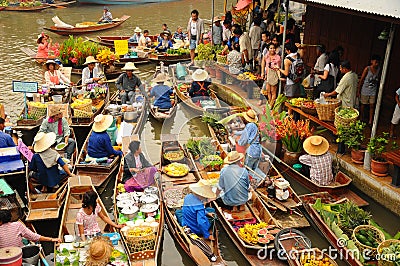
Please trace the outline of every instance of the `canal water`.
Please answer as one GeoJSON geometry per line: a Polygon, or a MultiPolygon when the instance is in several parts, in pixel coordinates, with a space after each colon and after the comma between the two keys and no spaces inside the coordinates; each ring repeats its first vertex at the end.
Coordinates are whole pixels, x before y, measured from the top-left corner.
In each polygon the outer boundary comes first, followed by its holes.
{"type": "MultiPolygon", "coordinates": [[[[28,47],[36,51],[36,36],[43,31],[43,27],[53,25],[51,18],[57,15],[60,19],[69,24],[86,21],[95,21],[101,16],[102,6],[75,5],[67,8],[48,9],[38,13],[22,13],[0,12],[0,56],[1,60],[0,75],[0,102],[5,104],[6,110],[14,121],[22,109],[23,95],[11,91],[11,80],[36,81],[41,82],[43,73],[41,67],[20,51],[20,47],[28,47]]],[[[119,17],[125,14],[132,17],[121,26],[110,31],[101,32],[102,35],[131,35],[136,26],[150,30],[150,34],[155,34],[161,31],[161,23],[167,23],[172,32],[180,25],[186,27],[191,9],[198,9],[202,18],[211,19],[211,0],[198,0],[194,1],[184,0],[182,1],[132,6],[111,6],[111,11],[114,17],[119,17]]],[[[198,117],[194,116],[183,106],[179,106],[173,122],[162,125],[149,117],[141,135],[143,150],[147,158],[154,163],[159,162],[160,152],[160,138],[162,134],[178,134],[180,140],[185,141],[193,136],[201,136],[209,134],[207,127],[198,117]]],[[[159,265],[195,265],[175,242],[167,230],[165,230],[164,239],[159,258],[159,265]]],[[[399,218],[361,192],[356,191],[371,204],[366,208],[374,214],[374,219],[392,234],[396,233],[399,229],[399,218]]],[[[220,229],[220,246],[223,257],[229,265],[248,265],[228,236],[220,229]]],[[[58,235],[59,221],[43,221],[35,224],[40,233],[54,236],[58,235]]],[[[313,226],[303,231],[312,241],[313,245],[322,248],[326,248],[330,245],[324,238],[313,226]]],[[[112,204],[113,182],[111,181],[102,196],[107,207],[111,212],[112,204]]],[[[155,65],[139,66],[141,72],[141,79],[148,79],[154,73],[155,65]]],[[[295,190],[300,194],[309,192],[294,181],[289,179],[295,190]]],[[[216,1],[215,15],[222,15],[222,1],[216,1]]],[[[62,42],[67,37],[64,37],[49,33],[54,42],[62,42]]],[[[53,249],[46,245],[46,249],[49,253],[53,249]]],[[[87,37],[95,38],[97,34],[91,34],[87,37]]],[[[80,77],[73,77],[76,82],[80,77]]],[[[230,6],[232,1],[228,1],[230,6]]]]}

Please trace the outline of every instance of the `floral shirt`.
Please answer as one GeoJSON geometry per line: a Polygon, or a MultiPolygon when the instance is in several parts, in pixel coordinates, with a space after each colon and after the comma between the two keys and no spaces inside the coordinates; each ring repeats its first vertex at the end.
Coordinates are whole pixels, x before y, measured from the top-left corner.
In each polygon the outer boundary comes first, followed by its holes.
{"type": "Polygon", "coordinates": [[[83,208],[80,209],[77,214],[76,223],[78,225],[83,225],[84,229],[84,235],[88,236],[93,235],[101,231],[98,224],[97,219],[98,215],[101,211],[101,207],[97,203],[95,210],[95,212],[89,215],[85,213],[83,208]]]}
{"type": "Polygon", "coordinates": [[[229,72],[233,74],[238,74],[241,72],[242,64],[241,60],[241,56],[240,52],[236,51],[237,50],[233,50],[228,54],[227,59],[229,66],[229,72]]]}

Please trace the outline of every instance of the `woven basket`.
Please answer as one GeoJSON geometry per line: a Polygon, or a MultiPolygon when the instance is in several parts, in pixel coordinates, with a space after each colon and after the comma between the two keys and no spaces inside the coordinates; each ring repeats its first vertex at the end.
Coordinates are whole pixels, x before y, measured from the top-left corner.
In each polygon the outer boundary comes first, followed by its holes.
{"type": "MultiPolygon", "coordinates": [[[[386,240],[381,243],[377,248],[378,258],[378,266],[393,266],[395,265],[394,261],[390,258],[382,256],[381,257],[383,248],[388,248],[391,244],[395,244],[396,243],[400,244],[400,240],[399,240],[389,239],[391,240],[386,240]]],[[[396,254],[393,255],[396,256],[396,254]]]]}
{"type": "Polygon", "coordinates": [[[79,109],[75,109],[73,110],[74,112],[74,117],[83,118],[90,118],[93,114],[90,110],[90,112],[83,111],[79,109]]]}
{"type": "Polygon", "coordinates": [[[306,92],[306,97],[311,100],[314,98],[313,92],[314,94],[314,88],[304,88],[305,94],[306,92]]]}
{"type": "Polygon", "coordinates": [[[153,250],[155,246],[156,235],[153,231],[152,227],[148,226],[138,226],[133,228],[137,231],[139,229],[145,231],[143,230],[150,229],[151,231],[152,232],[148,234],[143,236],[129,236],[129,231],[134,229],[132,229],[128,230],[126,236],[126,242],[129,249],[131,253],[139,252],[149,250],[153,250]]]}
{"type": "Polygon", "coordinates": [[[80,110],[85,112],[92,113],[92,103],[90,102],[86,104],[83,104],[79,105],[74,108],[74,112],[76,110],[80,110]]]}
{"type": "Polygon", "coordinates": [[[335,109],[341,105],[341,101],[337,99],[325,99],[327,102],[327,104],[321,104],[317,101],[315,101],[316,108],[318,116],[319,119],[323,121],[334,121],[335,115],[335,109]]]}
{"type": "Polygon", "coordinates": [[[335,110],[335,117],[334,124],[337,129],[340,126],[345,127],[349,127],[351,123],[356,122],[359,116],[359,111],[351,107],[337,107],[335,110]],[[339,116],[338,113],[341,109],[341,108],[346,109],[350,109],[354,110],[357,114],[357,116],[353,118],[344,118],[339,116]]]}
{"type": "Polygon", "coordinates": [[[304,106],[303,104],[306,102],[314,102],[312,101],[303,101],[301,106],[301,110],[305,113],[315,116],[317,115],[317,111],[316,108],[309,108],[304,106]]]}
{"type": "Polygon", "coordinates": [[[42,117],[47,115],[47,106],[44,108],[39,107],[31,105],[29,105],[30,110],[30,114],[35,117],[38,118],[42,117]]]}
{"type": "Polygon", "coordinates": [[[221,55],[217,54],[216,56],[217,60],[217,63],[225,65],[226,63],[227,65],[227,55],[221,55]]]}
{"type": "Polygon", "coordinates": [[[370,225],[362,225],[358,226],[354,229],[351,237],[362,255],[364,250],[369,250],[371,251],[370,256],[375,256],[377,253],[377,248],[375,248],[362,244],[356,237],[356,233],[357,233],[361,230],[368,230],[373,231],[374,237],[374,238],[378,244],[383,243],[381,242],[385,241],[385,237],[383,233],[375,227],[370,225]]]}

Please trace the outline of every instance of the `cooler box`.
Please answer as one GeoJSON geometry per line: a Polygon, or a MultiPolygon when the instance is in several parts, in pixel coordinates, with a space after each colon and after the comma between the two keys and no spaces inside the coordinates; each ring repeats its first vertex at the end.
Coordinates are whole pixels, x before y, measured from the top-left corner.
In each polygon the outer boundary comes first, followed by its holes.
{"type": "Polygon", "coordinates": [[[16,160],[10,161],[0,163],[0,174],[5,174],[14,172],[23,171],[25,168],[23,161],[20,159],[16,160]]]}
{"type": "Polygon", "coordinates": [[[10,147],[8,148],[0,148],[0,163],[5,162],[17,160],[21,159],[20,158],[20,154],[16,147],[10,147]]]}

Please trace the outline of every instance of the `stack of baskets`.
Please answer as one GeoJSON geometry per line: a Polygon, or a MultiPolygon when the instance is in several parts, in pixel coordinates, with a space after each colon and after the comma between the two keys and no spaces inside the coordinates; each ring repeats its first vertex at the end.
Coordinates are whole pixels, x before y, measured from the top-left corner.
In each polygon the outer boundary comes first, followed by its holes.
{"type": "Polygon", "coordinates": [[[77,106],[73,108],[74,113],[74,117],[85,118],[91,117],[93,115],[92,108],[92,103],[90,102],[84,104],[78,105],[77,106]]]}
{"type": "Polygon", "coordinates": [[[38,105],[37,105],[34,103],[28,103],[30,111],[31,116],[36,118],[36,120],[42,118],[40,117],[46,116],[47,112],[47,105],[42,104],[38,105]]]}
{"type": "Polygon", "coordinates": [[[356,122],[359,116],[359,111],[351,107],[337,107],[335,110],[335,117],[334,124],[337,129],[340,126],[345,127],[349,127],[351,123],[356,122]],[[354,111],[357,115],[355,117],[349,118],[345,118],[338,115],[339,111],[343,109],[349,109],[354,111]]]}
{"type": "Polygon", "coordinates": [[[335,109],[341,105],[341,101],[337,99],[325,99],[327,103],[328,104],[324,104],[318,103],[320,102],[316,100],[315,102],[316,108],[318,114],[318,118],[323,121],[334,121],[335,115],[335,109]]]}
{"type": "Polygon", "coordinates": [[[378,247],[377,250],[379,256],[378,257],[378,266],[395,266],[395,261],[398,260],[396,256],[398,256],[398,254],[391,252],[384,252],[384,249],[388,249],[391,245],[400,245],[400,240],[391,239],[383,241],[378,247]]]}
{"type": "Polygon", "coordinates": [[[227,65],[227,55],[216,54],[218,55],[216,55],[217,59],[217,63],[225,65],[226,63],[227,65]]]}
{"type": "Polygon", "coordinates": [[[366,245],[362,243],[357,239],[356,234],[361,230],[367,230],[372,231],[374,236],[373,237],[375,241],[379,244],[385,241],[385,237],[383,233],[380,230],[373,226],[369,225],[361,225],[359,226],[358,226],[354,229],[351,237],[360,252],[360,254],[364,254],[364,250],[368,250],[372,253],[369,253],[371,257],[374,257],[377,253],[377,248],[372,247],[366,245]]]}
{"type": "Polygon", "coordinates": [[[126,236],[126,242],[129,249],[131,253],[141,252],[149,250],[153,250],[155,246],[156,236],[154,232],[153,231],[152,227],[148,226],[137,226],[132,229],[128,230],[126,236]],[[135,236],[128,234],[132,230],[138,231],[137,230],[141,231],[140,236],[135,236]],[[147,234],[144,232],[148,232],[147,234]]]}

